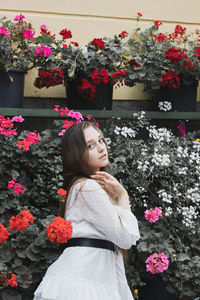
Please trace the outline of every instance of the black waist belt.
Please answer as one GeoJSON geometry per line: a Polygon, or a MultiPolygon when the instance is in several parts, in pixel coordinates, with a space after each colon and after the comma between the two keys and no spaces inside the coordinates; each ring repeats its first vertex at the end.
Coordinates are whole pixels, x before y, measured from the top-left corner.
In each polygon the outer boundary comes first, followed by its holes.
{"type": "Polygon", "coordinates": [[[100,239],[90,238],[72,238],[66,243],[66,247],[80,246],[91,247],[107,249],[114,251],[116,250],[116,248],[115,244],[109,241],[100,239]]]}

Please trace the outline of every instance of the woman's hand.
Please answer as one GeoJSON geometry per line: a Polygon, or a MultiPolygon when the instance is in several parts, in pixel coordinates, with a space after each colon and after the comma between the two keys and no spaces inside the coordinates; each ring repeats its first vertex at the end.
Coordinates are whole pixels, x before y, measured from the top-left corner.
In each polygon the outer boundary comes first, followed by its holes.
{"type": "Polygon", "coordinates": [[[124,187],[120,184],[118,180],[108,173],[103,171],[97,171],[95,174],[90,176],[91,178],[96,180],[106,192],[116,198],[120,198],[123,194],[127,193],[124,187]]]}

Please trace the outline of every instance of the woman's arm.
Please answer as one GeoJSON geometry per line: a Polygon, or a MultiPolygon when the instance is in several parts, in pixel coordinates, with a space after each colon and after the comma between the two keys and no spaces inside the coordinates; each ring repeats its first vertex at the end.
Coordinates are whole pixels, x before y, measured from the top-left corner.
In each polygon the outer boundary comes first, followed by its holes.
{"type": "Polygon", "coordinates": [[[109,195],[115,199],[117,205],[121,207],[130,211],[131,211],[131,209],[129,201],[129,197],[127,192],[123,186],[119,183],[116,178],[109,174],[109,173],[101,171],[98,171],[94,174],[96,175],[91,175],[91,178],[95,179],[108,194],[109,195]]]}
{"type": "Polygon", "coordinates": [[[124,188],[124,193],[123,191],[120,195],[116,196],[117,204],[119,206],[130,211],[131,211],[131,207],[129,201],[129,197],[127,192],[124,188]]]}
{"type": "Polygon", "coordinates": [[[87,179],[84,183],[79,192],[80,192],[79,196],[82,203],[82,215],[85,221],[86,221],[93,225],[96,229],[100,231],[104,234],[106,239],[111,241],[121,248],[128,249],[137,242],[140,236],[139,233],[137,220],[133,214],[127,209],[127,201],[128,199],[127,194],[123,194],[119,195],[119,200],[121,205],[126,206],[126,208],[117,206],[112,204],[107,194],[96,181],[91,179],[87,179]]]}

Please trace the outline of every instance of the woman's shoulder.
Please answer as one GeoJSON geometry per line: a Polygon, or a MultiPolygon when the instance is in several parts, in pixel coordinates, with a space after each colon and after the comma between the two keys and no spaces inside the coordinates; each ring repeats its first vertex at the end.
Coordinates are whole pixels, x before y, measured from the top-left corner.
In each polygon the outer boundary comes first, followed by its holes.
{"type": "Polygon", "coordinates": [[[100,190],[102,189],[98,182],[96,180],[88,178],[82,178],[78,180],[73,184],[73,186],[74,188],[80,190],[84,192],[87,191],[100,190]]]}

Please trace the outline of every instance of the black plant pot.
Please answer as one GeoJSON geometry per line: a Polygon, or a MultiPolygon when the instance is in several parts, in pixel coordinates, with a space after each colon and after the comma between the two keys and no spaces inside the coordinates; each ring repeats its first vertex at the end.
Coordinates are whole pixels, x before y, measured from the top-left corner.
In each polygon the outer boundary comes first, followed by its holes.
{"type": "Polygon", "coordinates": [[[73,109],[94,110],[111,110],[112,108],[112,104],[113,86],[110,84],[99,84],[97,85],[96,94],[95,98],[91,101],[89,101],[81,96],[78,92],[78,88],[77,87],[81,85],[81,79],[84,77],[82,77],[72,80],[68,80],[66,83],[67,106],[67,108],[73,109]]]}
{"type": "Polygon", "coordinates": [[[168,101],[172,103],[172,110],[175,111],[185,112],[190,111],[195,112],[196,110],[196,103],[197,91],[198,81],[194,81],[194,83],[190,85],[186,85],[182,84],[178,89],[172,89],[165,87],[160,88],[157,92],[154,97],[153,104],[153,110],[159,110],[158,105],[159,101],[168,101]]]}
{"type": "Polygon", "coordinates": [[[9,108],[21,108],[23,103],[24,85],[24,77],[25,71],[21,71],[16,70],[18,71],[9,71],[8,73],[0,71],[0,107],[9,108]]]}

